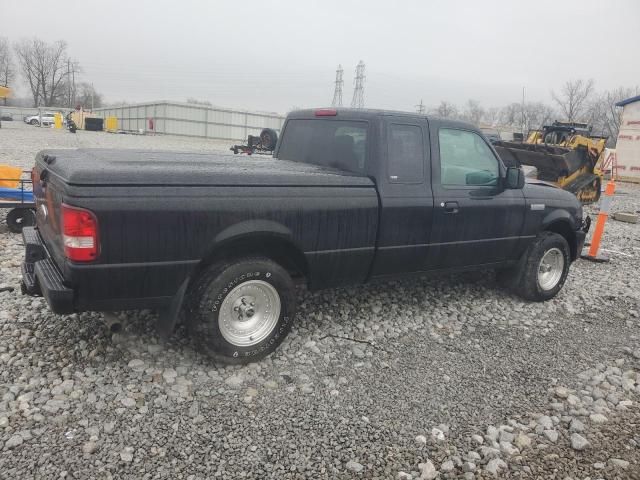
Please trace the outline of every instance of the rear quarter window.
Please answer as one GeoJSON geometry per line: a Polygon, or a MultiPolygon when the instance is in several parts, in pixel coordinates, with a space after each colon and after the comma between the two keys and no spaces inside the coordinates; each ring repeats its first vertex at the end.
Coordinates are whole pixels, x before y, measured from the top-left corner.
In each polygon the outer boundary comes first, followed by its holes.
{"type": "Polygon", "coordinates": [[[367,149],[367,135],[368,123],[359,121],[316,119],[292,119],[286,123],[278,153],[280,159],[312,164],[329,167],[356,173],[361,173],[365,172],[367,149]]]}
{"type": "Polygon", "coordinates": [[[422,128],[420,126],[405,124],[390,124],[387,131],[388,165],[388,169],[389,179],[391,183],[419,183],[423,182],[425,157],[422,128]]]}

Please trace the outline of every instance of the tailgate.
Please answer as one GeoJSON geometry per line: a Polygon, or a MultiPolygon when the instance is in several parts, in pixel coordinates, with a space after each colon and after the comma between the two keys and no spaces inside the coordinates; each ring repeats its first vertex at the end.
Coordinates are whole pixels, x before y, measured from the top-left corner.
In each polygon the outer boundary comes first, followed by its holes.
{"type": "Polygon", "coordinates": [[[48,156],[39,154],[36,159],[36,165],[32,173],[34,198],[36,206],[36,225],[45,246],[56,264],[61,267],[65,261],[61,229],[61,206],[63,199],[64,185],[59,178],[51,174],[48,162],[50,161],[48,156]]]}

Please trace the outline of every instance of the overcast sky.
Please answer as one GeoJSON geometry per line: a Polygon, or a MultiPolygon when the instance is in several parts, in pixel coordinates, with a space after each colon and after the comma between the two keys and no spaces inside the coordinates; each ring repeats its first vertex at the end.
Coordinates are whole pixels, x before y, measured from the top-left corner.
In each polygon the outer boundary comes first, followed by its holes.
{"type": "MultiPolygon", "coordinates": [[[[430,108],[444,99],[461,105],[472,97],[488,107],[521,100],[523,86],[529,101],[550,101],[550,91],[571,78],[593,78],[598,89],[640,85],[640,1],[563,0],[523,2],[513,0],[451,1],[402,1],[296,0],[268,1],[111,0],[104,2],[81,0],[0,0],[0,34],[14,41],[35,35],[49,41],[65,39],[71,56],[83,66],[82,80],[92,82],[108,101],[185,100],[188,96],[208,100],[215,105],[255,110],[285,112],[293,107],[330,105],[337,64],[344,66],[344,104],[351,103],[355,66],[361,58],[366,63],[365,106],[411,110],[422,100],[430,108]]],[[[24,86],[18,93],[27,96],[24,86]]]]}

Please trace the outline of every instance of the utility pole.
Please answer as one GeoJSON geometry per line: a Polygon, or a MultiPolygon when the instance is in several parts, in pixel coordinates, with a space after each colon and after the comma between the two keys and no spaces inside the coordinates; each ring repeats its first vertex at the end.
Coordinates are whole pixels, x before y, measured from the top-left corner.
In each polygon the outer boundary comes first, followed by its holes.
{"type": "Polygon", "coordinates": [[[336,71],[336,76],[334,94],[332,104],[333,107],[342,107],[342,96],[343,82],[344,84],[343,77],[343,69],[341,65],[339,65],[336,71]]]}
{"type": "Polygon", "coordinates": [[[352,108],[364,108],[364,96],[365,64],[361,59],[356,68],[356,75],[354,81],[354,90],[351,105],[352,108]]]}
{"type": "Polygon", "coordinates": [[[67,61],[67,75],[68,95],[68,107],[72,109],[72,104],[71,87],[72,89],[71,80],[71,62],[69,58],[67,61]]]}
{"type": "Polygon", "coordinates": [[[523,137],[523,141],[525,139],[524,134],[525,136],[524,128],[525,130],[525,88],[523,85],[522,94],[521,117],[521,128],[523,137]]]}
{"type": "Polygon", "coordinates": [[[425,112],[425,107],[423,103],[423,101],[421,98],[420,104],[416,105],[417,113],[422,114],[426,113],[425,112]]]}
{"type": "Polygon", "coordinates": [[[92,113],[94,109],[94,87],[92,82],[91,84],[91,109],[92,113]]]}

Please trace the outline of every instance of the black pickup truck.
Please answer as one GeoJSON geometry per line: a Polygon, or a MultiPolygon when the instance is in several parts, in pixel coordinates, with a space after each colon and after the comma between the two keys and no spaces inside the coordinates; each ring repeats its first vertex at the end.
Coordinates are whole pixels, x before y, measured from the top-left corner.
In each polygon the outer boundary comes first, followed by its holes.
{"type": "Polygon", "coordinates": [[[181,315],[204,350],[215,358],[230,363],[246,363],[272,353],[290,330],[296,309],[294,281],[302,281],[311,289],[322,289],[400,275],[488,268],[498,270],[498,279],[529,301],[552,299],[564,284],[570,264],[580,253],[588,226],[576,197],[562,190],[542,183],[526,185],[521,169],[505,167],[489,142],[477,128],[465,123],[398,112],[342,109],[299,110],[288,115],[273,158],[240,157],[222,154],[90,149],[41,151],[32,174],[37,205],[37,226],[24,229],[23,293],[44,296],[54,312],[105,311],[150,308],[159,310],[159,331],[169,333],[181,315]]]}

